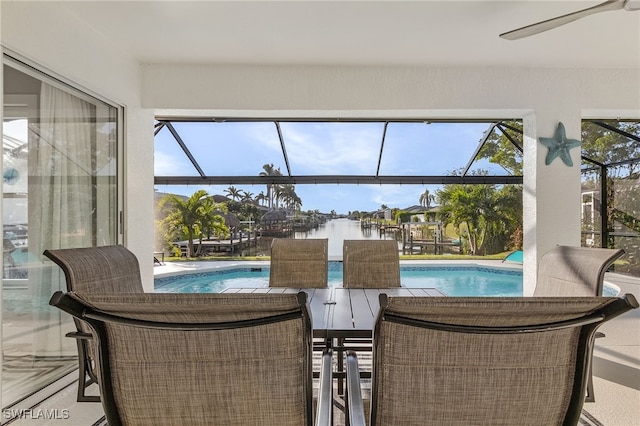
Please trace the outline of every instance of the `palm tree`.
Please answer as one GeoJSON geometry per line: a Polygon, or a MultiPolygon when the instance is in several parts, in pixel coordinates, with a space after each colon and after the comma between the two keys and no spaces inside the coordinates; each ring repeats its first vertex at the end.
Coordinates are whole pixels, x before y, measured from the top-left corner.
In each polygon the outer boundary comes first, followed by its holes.
{"type": "Polygon", "coordinates": [[[256,197],[255,199],[260,205],[264,205],[264,202],[267,201],[267,197],[262,190],[256,197]]]}
{"type": "Polygon", "coordinates": [[[205,231],[221,228],[214,224],[216,220],[213,211],[217,207],[208,193],[204,190],[198,190],[186,200],[182,197],[174,194],[169,194],[164,197],[159,204],[159,208],[168,207],[169,211],[168,216],[163,220],[164,224],[174,231],[178,230],[187,237],[188,257],[192,257],[197,254],[194,251],[194,239],[198,238],[201,241],[205,231]]]}
{"type": "Polygon", "coordinates": [[[282,186],[278,185],[273,185],[272,190],[271,188],[272,197],[273,201],[272,206],[277,209],[280,208],[280,205],[283,200],[284,196],[284,189],[282,186]]]}
{"type": "Polygon", "coordinates": [[[435,197],[432,193],[431,195],[430,192],[427,188],[424,193],[420,195],[420,197],[419,201],[420,205],[426,207],[428,210],[431,206],[431,202],[435,201],[435,197]]]}
{"type": "Polygon", "coordinates": [[[227,209],[225,203],[219,204],[215,203],[212,197],[208,197],[204,202],[200,211],[201,216],[200,221],[199,245],[196,255],[201,255],[203,246],[202,241],[205,236],[209,239],[213,235],[220,237],[226,237],[229,232],[229,228],[226,224],[226,218],[222,215],[227,213],[227,209]]]}
{"type": "MultiPolygon", "coordinates": [[[[264,164],[263,167],[264,171],[260,172],[258,176],[270,176],[274,175],[274,172],[275,168],[273,164],[264,164]]],[[[271,184],[267,184],[267,189],[266,196],[267,204],[270,209],[272,208],[272,200],[271,196],[272,192],[272,186],[271,184]]]]}
{"type": "MultiPolygon", "coordinates": [[[[267,192],[266,196],[268,201],[268,206],[270,209],[273,208],[277,200],[276,196],[278,189],[278,185],[270,184],[270,182],[267,186],[267,192]]],[[[272,164],[264,164],[263,167],[264,171],[260,172],[258,176],[281,176],[281,172],[279,168],[277,168],[272,164]]]]}
{"type": "Polygon", "coordinates": [[[438,198],[441,209],[440,213],[442,220],[446,223],[450,223],[462,230],[462,235],[466,240],[470,254],[492,254],[505,250],[516,229],[520,226],[522,214],[522,190],[514,186],[499,187],[494,185],[447,184],[443,189],[438,191],[438,198]]]}
{"type": "Polygon", "coordinates": [[[283,205],[289,209],[296,210],[302,206],[302,201],[295,191],[295,186],[290,184],[284,185],[278,188],[278,200],[282,201],[283,205]]]}
{"type": "Polygon", "coordinates": [[[240,190],[234,187],[235,186],[231,186],[225,190],[223,191],[230,196],[232,200],[241,199],[242,197],[242,190],[240,190]]]}
{"type": "Polygon", "coordinates": [[[252,202],[254,194],[250,192],[243,190],[241,192],[241,197],[240,201],[245,202],[252,202]]]}

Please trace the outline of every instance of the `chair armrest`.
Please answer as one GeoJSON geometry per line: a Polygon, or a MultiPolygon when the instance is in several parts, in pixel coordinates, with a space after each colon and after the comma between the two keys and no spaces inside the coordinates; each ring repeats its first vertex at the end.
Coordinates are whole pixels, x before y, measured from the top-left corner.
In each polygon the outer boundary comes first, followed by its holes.
{"type": "Polygon", "coordinates": [[[75,332],[70,332],[65,334],[65,337],[69,337],[77,339],[86,340],[92,340],[94,336],[90,333],[89,333],[77,331],[75,332]]]}
{"type": "Polygon", "coordinates": [[[366,422],[364,410],[364,403],[362,395],[360,378],[358,362],[356,352],[349,350],[346,355],[346,371],[347,401],[347,407],[350,426],[366,426],[366,422]]]}
{"type": "Polygon", "coordinates": [[[315,419],[315,426],[329,426],[333,424],[332,418],[333,400],[332,351],[329,347],[323,350],[319,380],[319,389],[318,396],[315,419]]]}

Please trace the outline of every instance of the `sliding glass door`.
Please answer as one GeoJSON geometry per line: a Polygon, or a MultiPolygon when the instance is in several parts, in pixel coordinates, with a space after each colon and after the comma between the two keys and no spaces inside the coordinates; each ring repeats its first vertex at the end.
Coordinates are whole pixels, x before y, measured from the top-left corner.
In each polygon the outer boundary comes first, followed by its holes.
{"type": "Polygon", "coordinates": [[[2,339],[3,360],[2,403],[6,407],[77,368],[77,354],[74,340],[64,336],[74,328],[71,318],[48,305],[48,301],[54,291],[65,288],[64,276],[59,268],[42,256],[44,249],[117,244],[117,188],[118,108],[79,91],[11,58],[4,56],[3,186],[2,214],[3,234],[2,339]]]}

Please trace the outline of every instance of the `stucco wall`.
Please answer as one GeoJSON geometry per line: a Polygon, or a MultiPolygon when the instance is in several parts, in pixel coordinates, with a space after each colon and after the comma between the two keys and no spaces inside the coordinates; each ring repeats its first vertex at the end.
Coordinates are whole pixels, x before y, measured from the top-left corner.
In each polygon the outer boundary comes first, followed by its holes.
{"type": "Polygon", "coordinates": [[[327,66],[273,66],[144,64],[143,69],[143,106],[151,108],[184,109],[206,109],[222,111],[306,111],[310,113],[330,114],[334,111],[363,111],[401,113],[406,111],[445,117],[490,116],[528,111],[565,106],[579,109],[639,109],[640,78],[637,69],[619,70],[598,69],[584,70],[572,69],[383,67],[327,66]]]}

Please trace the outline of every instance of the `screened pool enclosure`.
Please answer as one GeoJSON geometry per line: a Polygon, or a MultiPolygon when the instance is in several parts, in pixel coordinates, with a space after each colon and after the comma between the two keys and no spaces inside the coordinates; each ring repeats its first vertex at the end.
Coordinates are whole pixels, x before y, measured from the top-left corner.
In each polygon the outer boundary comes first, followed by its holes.
{"type": "MultiPolygon", "coordinates": [[[[299,210],[315,210],[325,213],[377,210],[381,205],[363,203],[354,206],[348,202],[358,199],[354,196],[342,198],[335,194],[347,189],[362,193],[381,191],[403,193],[407,196],[389,197],[390,203],[385,203],[383,197],[370,196],[389,207],[406,208],[423,202],[420,198],[427,188],[433,194],[446,184],[522,185],[522,122],[514,119],[450,121],[423,119],[388,120],[380,119],[244,119],[228,117],[197,118],[157,117],[155,132],[155,185],[157,191],[188,195],[203,187],[211,194],[226,194],[235,199],[229,192],[230,186],[262,204],[263,191],[274,185],[293,185],[301,201],[293,206],[299,210]],[[311,192],[324,200],[335,200],[330,210],[308,201],[311,192]]],[[[626,249],[630,261],[637,258],[635,254],[640,228],[638,224],[638,170],[640,159],[640,122],[625,120],[582,120],[582,245],[622,247],[626,249]]],[[[437,201],[432,197],[426,203],[431,206],[437,201]]],[[[635,268],[630,263],[628,273],[635,268]]]]}

